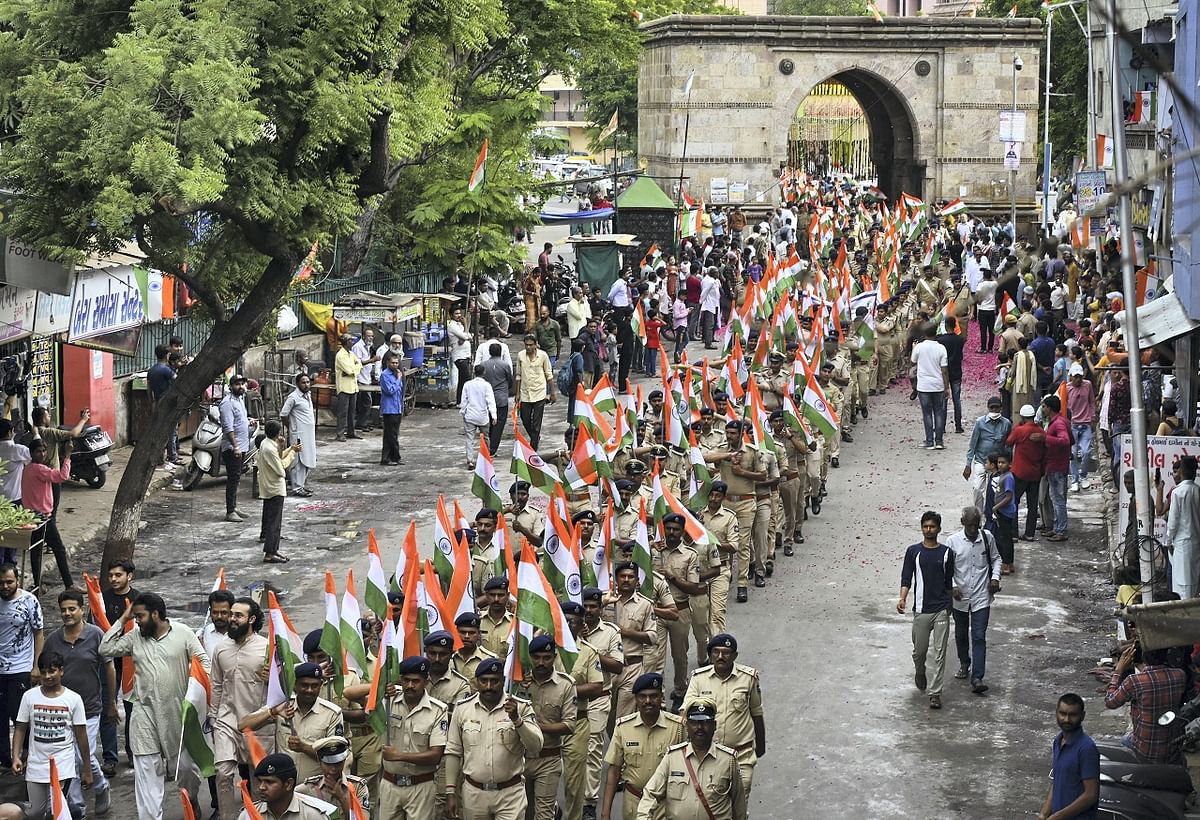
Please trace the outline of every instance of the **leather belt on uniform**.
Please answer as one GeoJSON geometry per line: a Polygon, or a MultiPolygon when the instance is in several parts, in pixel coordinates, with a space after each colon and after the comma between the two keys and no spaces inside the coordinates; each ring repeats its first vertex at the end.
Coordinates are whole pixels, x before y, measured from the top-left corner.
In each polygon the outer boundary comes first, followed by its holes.
{"type": "Polygon", "coordinates": [[[436,772],[414,775],[397,775],[385,770],[381,773],[383,779],[392,784],[401,787],[413,786],[432,781],[436,777],[436,772]]]}
{"type": "Polygon", "coordinates": [[[536,757],[540,758],[552,758],[559,757],[562,750],[561,746],[550,748],[543,748],[536,757]]]}
{"type": "Polygon", "coordinates": [[[570,501],[583,501],[590,500],[590,493],[586,492],[581,493],[571,493],[567,494],[567,499],[570,501]]]}
{"type": "Polygon", "coordinates": [[[373,732],[371,726],[352,726],[349,733],[353,737],[365,736],[373,732]]]}
{"type": "Polygon", "coordinates": [[[635,655],[633,656],[625,656],[625,662],[627,665],[632,664],[638,664],[642,663],[643,659],[643,655],[635,655]]]}
{"type": "Polygon", "coordinates": [[[756,498],[755,494],[752,493],[748,494],[742,494],[738,495],[734,494],[727,494],[726,499],[736,502],[747,500],[755,500],[756,498]]]}
{"type": "Polygon", "coordinates": [[[690,604],[690,598],[686,598],[681,601],[679,600],[675,600],[674,603],[677,609],[685,609],[689,608],[690,604]]]}
{"type": "Polygon", "coordinates": [[[485,791],[498,791],[506,789],[519,784],[523,782],[523,775],[517,775],[505,781],[498,783],[482,783],[473,779],[469,776],[464,775],[464,780],[477,789],[485,791]]]}
{"type": "Polygon", "coordinates": [[[624,791],[640,799],[643,795],[643,789],[625,781],[624,786],[624,791]]]}

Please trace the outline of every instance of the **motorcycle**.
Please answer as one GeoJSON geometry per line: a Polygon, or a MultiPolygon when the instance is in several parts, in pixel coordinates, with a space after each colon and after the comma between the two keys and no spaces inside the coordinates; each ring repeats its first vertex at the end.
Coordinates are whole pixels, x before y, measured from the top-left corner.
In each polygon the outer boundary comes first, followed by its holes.
{"type": "MultiPolygon", "coordinates": [[[[72,439],[72,450],[70,462],[70,479],[84,481],[91,489],[98,489],[104,486],[107,472],[112,464],[109,453],[113,447],[113,442],[105,430],[98,425],[89,425],[80,434],[72,439]]],[[[70,429],[68,426],[59,429],[70,429]]]]}
{"type": "Polygon", "coordinates": [[[1176,764],[1148,764],[1139,762],[1131,750],[1120,744],[1096,743],[1101,756],[1098,812],[1100,817],[1115,820],[1184,820],[1188,796],[1193,789],[1186,767],[1176,764]]]}
{"type": "MultiPolygon", "coordinates": [[[[192,437],[192,452],[191,459],[186,466],[181,482],[185,490],[194,490],[206,475],[213,478],[219,478],[225,474],[224,463],[221,457],[221,445],[223,437],[218,406],[213,404],[208,407],[205,418],[197,428],[192,437]]],[[[257,438],[254,434],[255,421],[251,419],[251,444],[248,452],[244,453],[243,464],[243,471],[248,470],[254,463],[257,450],[257,438]]]]}

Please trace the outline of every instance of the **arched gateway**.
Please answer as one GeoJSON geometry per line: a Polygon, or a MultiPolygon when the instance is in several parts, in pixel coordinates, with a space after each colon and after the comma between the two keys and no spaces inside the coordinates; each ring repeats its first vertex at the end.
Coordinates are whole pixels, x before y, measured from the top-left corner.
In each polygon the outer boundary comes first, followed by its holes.
{"type": "Polygon", "coordinates": [[[642,25],[647,40],[639,76],[639,146],[642,163],[669,193],[682,172],[689,195],[709,201],[769,205],[778,200],[778,175],[789,163],[789,129],[800,106],[815,88],[839,84],[851,93],[863,111],[879,186],[890,198],[904,190],[928,200],[960,198],[978,210],[1007,211],[1010,181],[998,132],[1000,112],[1013,108],[1013,55],[1020,56],[1024,68],[1016,74],[1016,106],[1028,119],[1016,189],[1019,209],[1033,208],[1035,169],[1041,26],[1038,19],[984,19],[956,17],[885,18],[882,24],[870,17],[834,18],[675,15],[642,25]],[[684,89],[693,71],[690,100],[684,89]]]}

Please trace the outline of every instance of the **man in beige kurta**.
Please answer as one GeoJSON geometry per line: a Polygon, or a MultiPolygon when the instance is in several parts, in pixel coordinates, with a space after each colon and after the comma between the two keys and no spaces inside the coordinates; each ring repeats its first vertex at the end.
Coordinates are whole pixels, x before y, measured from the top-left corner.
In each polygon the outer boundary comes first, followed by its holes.
{"type": "MultiPolygon", "coordinates": [[[[135,669],[129,736],[130,748],[134,758],[135,794],[139,820],[161,820],[167,771],[174,771],[180,747],[182,702],[189,682],[192,659],[196,658],[207,673],[210,661],[196,635],[188,628],[172,624],[167,618],[165,602],[154,593],[141,593],[104,636],[99,649],[103,657],[131,657],[135,669]],[[125,634],[125,625],[134,619],[138,627],[125,634]]],[[[180,771],[176,784],[196,795],[199,782],[198,774],[191,766],[180,771]]]]}
{"type": "MultiPolygon", "coordinates": [[[[212,721],[214,758],[217,768],[218,803],[221,820],[236,820],[243,807],[239,786],[239,764],[252,765],[244,737],[237,727],[240,719],[264,707],[266,691],[264,670],[267,654],[267,639],[257,632],[263,620],[261,610],[247,602],[240,601],[233,604],[227,636],[216,645],[212,656],[210,712],[212,721]]],[[[274,751],[274,731],[259,729],[258,739],[268,755],[274,751]]]]}

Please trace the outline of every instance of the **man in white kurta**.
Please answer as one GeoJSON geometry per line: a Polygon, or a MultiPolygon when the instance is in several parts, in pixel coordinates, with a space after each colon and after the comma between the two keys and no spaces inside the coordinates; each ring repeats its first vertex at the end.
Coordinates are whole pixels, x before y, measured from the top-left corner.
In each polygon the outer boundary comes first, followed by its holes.
{"type": "MultiPolygon", "coordinates": [[[[205,671],[209,671],[209,659],[193,630],[171,623],[166,616],[166,607],[161,597],[152,593],[141,593],[105,635],[98,650],[103,657],[132,657],[135,670],[129,733],[130,746],[134,759],[135,794],[138,820],[162,820],[162,804],[167,774],[174,771],[180,748],[182,702],[189,682],[192,659],[197,658],[205,671]],[[125,628],[131,619],[138,625],[126,633],[125,628]]],[[[190,794],[196,794],[200,779],[192,766],[180,770],[177,786],[187,788],[190,794]]]]}
{"type": "Polygon", "coordinates": [[[1182,480],[1172,491],[1168,516],[1167,540],[1171,551],[1171,574],[1172,588],[1183,600],[1198,596],[1197,586],[1200,581],[1200,487],[1196,487],[1197,459],[1193,456],[1185,456],[1179,461],[1182,480]]]}
{"type": "Polygon", "coordinates": [[[288,444],[300,443],[302,447],[294,460],[290,469],[290,476],[293,493],[304,496],[310,494],[306,487],[307,474],[316,466],[316,415],[312,400],[309,376],[302,374],[295,378],[296,387],[289,395],[280,410],[280,417],[288,426],[288,444]]]}

